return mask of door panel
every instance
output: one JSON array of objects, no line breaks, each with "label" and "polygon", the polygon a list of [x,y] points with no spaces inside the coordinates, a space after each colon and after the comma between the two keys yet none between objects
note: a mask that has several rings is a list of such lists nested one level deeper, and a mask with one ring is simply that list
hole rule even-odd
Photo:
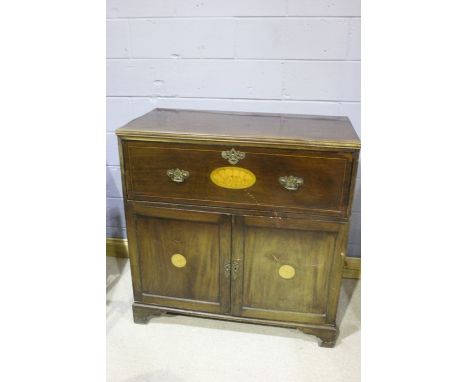
[{"label": "door panel", "polygon": [[141,286],[141,301],[165,306],[219,313],[229,312],[229,278],[223,274],[224,265],[230,261],[230,216],[221,214],[186,211],[142,206],[135,203],[134,214],[135,238],[138,254],[138,268],[131,270],[138,272]]},{"label": "door panel", "polygon": [[234,282],[233,312],[237,315],[246,317],[306,323],[326,323],[329,304],[329,292],[332,280],[330,276],[337,254],[337,245],[341,224],[306,220],[256,217],[236,217],[235,229],[233,261],[240,261],[239,274]]}]

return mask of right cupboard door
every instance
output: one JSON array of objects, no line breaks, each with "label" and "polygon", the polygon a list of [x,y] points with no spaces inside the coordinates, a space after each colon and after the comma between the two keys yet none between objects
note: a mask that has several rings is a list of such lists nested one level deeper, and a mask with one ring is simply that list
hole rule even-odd
[{"label": "right cupboard door", "polygon": [[334,323],[339,293],[343,263],[346,228],[344,223],[327,222],[304,219],[291,219],[271,217],[235,216],[233,230],[232,296],[232,313],[237,316],[295,323],[314,324]]}]

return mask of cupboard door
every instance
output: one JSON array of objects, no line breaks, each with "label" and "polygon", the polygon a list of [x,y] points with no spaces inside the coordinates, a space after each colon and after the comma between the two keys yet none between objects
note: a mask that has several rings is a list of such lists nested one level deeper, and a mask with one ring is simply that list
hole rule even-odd
[{"label": "cupboard door", "polygon": [[131,217],[134,223],[129,225],[129,239],[132,270],[138,281],[136,286],[138,290],[135,297],[140,302],[169,307],[218,313],[225,313],[229,311],[230,303],[230,289],[229,274],[224,273],[224,266],[230,262],[231,236],[231,224],[229,215],[214,213],[186,211],[151,207],[132,202]]},{"label": "cupboard door", "polygon": [[233,275],[232,308],[233,314],[244,317],[312,324],[329,323],[334,322],[339,291],[343,259],[341,254],[346,228],[345,224],[297,219],[254,217],[236,217],[233,232],[233,264],[236,264],[237,274]]}]

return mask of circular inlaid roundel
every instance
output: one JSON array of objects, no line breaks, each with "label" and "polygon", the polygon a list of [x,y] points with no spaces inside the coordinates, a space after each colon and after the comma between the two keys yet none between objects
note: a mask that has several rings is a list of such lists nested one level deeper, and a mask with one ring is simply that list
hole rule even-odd
[{"label": "circular inlaid roundel", "polygon": [[289,265],[283,265],[279,268],[278,272],[280,277],[281,277],[284,279],[292,279],[295,275],[295,268]]},{"label": "circular inlaid roundel", "polygon": [[186,266],[187,261],[185,257],[183,255],[179,254],[173,254],[171,257],[171,261],[174,266],[178,268],[182,268]]},{"label": "circular inlaid roundel", "polygon": [[248,188],[254,185],[256,181],[256,177],[254,173],[247,169],[239,167],[231,166],[229,167],[223,167],[217,168],[211,172],[210,177],[211,181],[215,184],[220,187],[231,189],[243,189]]}]

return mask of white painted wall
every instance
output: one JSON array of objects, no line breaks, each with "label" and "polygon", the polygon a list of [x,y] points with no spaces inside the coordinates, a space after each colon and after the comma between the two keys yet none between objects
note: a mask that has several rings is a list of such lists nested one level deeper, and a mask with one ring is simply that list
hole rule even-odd
[{"label": "white painted wall", "polygon": [[[107,235],[114,237],[126,236],[118,155],[114,129],[156,107],[240,111],[277,112],[326,115],[347,115],[360,135],[360,0],[107,0]],[[350,237],[349,256],[360,256],[360,171],[359,174]]]}]

